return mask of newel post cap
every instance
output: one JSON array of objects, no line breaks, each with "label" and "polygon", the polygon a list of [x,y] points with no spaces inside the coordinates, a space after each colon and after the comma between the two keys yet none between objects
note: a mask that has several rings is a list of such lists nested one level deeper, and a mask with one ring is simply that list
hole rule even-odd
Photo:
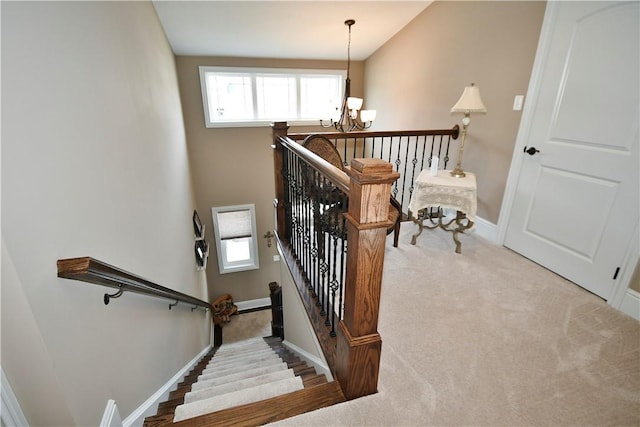
[{"label": "newel post cap", "polygon": [[392,164],[381,159],[373,158],[359,158],[351,160],[350,168],[345,169],[352,180],[362,184],[367,183],[391,183],[398,179],[400,175],[399,173],[393,171],[393,166]]}]

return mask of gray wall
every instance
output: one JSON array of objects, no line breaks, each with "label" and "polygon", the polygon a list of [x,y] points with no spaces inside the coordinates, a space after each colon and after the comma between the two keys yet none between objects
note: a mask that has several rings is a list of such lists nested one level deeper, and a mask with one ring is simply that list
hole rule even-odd
[{"label": "gray wall", "polygon": [[31,425],[98,425],[108,399],[116,399],[121,417],[126,417],[209,344],[210,324],[207,314],[181,306],[168,311],[168,301],[128,293],[105,307],[101,298],[109,288],[56,278],[56,259],[91,256],[187,294],[206,300],[206,276],[195,268],[191,218],[194,201],[174,59],[151,2],[2,2],[2,345],[1,363]]},{"label": "gray wall", "polygon": [[[272,260],[277,251],[273,239],[271,248],[263,237],[268,231],[274,229],[274,215],[273,200],[275,195],[271,127],[205,128],[203,106],[198,66],[216,66],[330,69],[347,69],[343,61],[321,61],[245,58],[206,57],[180,56],[176,59],[189,153],[194,180],[197,206],[200,217],[206,225],[207,240],[211,243],[211,254],[207,270],[210,296],[212,300],[223,294],[230,293],[236,302],[269,297],[268,282],[279,281],[279,265]],[[211,208],[217,206],[235,205],[253,203],[256,207],[260,269],[256,270],[226,274],[219,274],[213,235]],[[362,94],[363,76],[363,62],[354,62],[351,68],[353,95]],[[289,132],[300,132],[325,130],[319,127],[292,127]]]},{"label": "gray wall", "polygon": [[[381,130],[450,128],[456,123],[461,125],[462,114],[451,114],[450,110],[462,93],[464,87],[473,82],[478,86],[487,109],[487,114],[472,114],[462,164],[464,170],[476,173],[478,181],[478,216],[492,223],[497,223],[507,177],[522,111],[512,111],[514,96],[526,94],[535,55],[546,3],[538,1],[438,1],[433,3],[375,53],[365,61],[365,100],[379,111],[374,127]],[[449,168],[454,168],[457,157],[457,142],[450,153],[451,159]]]}]

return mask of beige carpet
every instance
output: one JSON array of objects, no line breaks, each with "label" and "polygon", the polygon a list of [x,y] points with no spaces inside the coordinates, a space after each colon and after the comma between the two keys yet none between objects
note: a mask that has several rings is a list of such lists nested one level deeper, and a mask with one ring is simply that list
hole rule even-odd
[{"label": "beige carpet", "polygon": [[387,244],[379,329],[383,342],[378,394],[373,395],[285,420],[276,424],[292,426],[415,426],[430,425],[453,426],[493,426],[640,425],[640,323],[610,307],[602,300],[505,248],[493,245],[474,235],[462,235],[462,255],[455,255],[450,235],[440,230],[422,233],[415,247],[409,244],[414,225],[403,223],[399,248],[393,248],[389,238]]},{"label": "beige carpet", "polygon": [[231,316],[230,321],[223,328],[223,343],[226,344],[244,340],[250,338],[271,336],[271,323],[272,315],[270,309],[266,309],[257,311],[239,314]]}]

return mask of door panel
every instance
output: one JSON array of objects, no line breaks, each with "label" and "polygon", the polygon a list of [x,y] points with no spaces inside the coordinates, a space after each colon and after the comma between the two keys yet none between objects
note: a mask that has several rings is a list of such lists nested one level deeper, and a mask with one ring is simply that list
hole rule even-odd
[{"label": "door panel", "polygon": [[546,60],[539,75],[539,89],[533,101],[531,124],[524,139],[527,146],[535,146],[540,152],[533,155],[521,154],[522,163],[505,237],[505,245],[577,283],[605,299],[610,297],[615,269],[622,264],[624,254],[632,236],[631,231],[640,217],[638,136],[640,77],[640,16],[638,3],[585,2],[550,2],[548,7],[556,9],[544,19],[555,19],[546,54]]}]

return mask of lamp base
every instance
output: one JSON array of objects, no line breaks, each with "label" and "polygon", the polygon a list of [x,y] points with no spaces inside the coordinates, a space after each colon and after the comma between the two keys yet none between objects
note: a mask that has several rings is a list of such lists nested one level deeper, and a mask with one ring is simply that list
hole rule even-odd
[{"label": "lamp base", "polygon": [[458,166],[455,169],[450,172],[450,174],[452,177],[461,178],[465,177],[466,175],[462,169]]}]

